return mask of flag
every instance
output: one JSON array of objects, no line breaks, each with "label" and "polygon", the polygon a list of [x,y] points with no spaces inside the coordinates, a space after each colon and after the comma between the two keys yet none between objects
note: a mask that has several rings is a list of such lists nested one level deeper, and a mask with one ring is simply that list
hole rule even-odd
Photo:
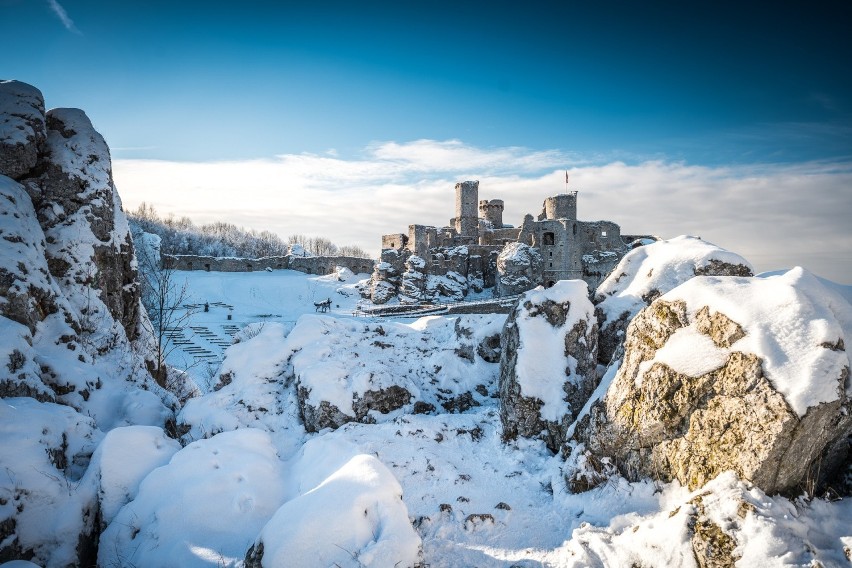
[{"label": "flag", "polygon": [[566,170],[565,174],[565,178],[566,186],[569,182],[569,175],[567,170]]}]

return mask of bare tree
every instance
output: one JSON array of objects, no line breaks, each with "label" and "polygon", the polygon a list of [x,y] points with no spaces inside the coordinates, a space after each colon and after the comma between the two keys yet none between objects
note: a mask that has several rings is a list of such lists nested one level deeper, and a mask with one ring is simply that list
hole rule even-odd
[{"label": "bare tree", "polygon": [[339,254],[342,256],[361,258],[367,259],[371,258],[370,254],[366,252],[363,248],[358,245],[347,245],[339,247]]},{"label": "bare tree", "polygon": [[152,250],[152,247],[137,247],[140,279],[142,284],[142,301],[147,313],[150,326],[149,330],[155,342],[156,358],[156,367],[154,377],[158,384],[165,387],[168,376],[166,359],[178,346],[169,340],[171,335],[180,333],[184,330],[188,321],[197,309],[187,305],[188,293],[186,280],[180,283],[176,277],[174,267],[160,263],[159,250]]}]

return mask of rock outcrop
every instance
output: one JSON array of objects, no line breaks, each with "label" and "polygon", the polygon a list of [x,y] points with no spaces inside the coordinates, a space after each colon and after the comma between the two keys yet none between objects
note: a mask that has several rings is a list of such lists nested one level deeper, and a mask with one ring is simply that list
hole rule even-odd
[{"label": "rock outcrop", "polygon": [[519,294],[532,289],[541,284],[541,256],[538,250],[523,243],[509,243],[500,253],[497,258],[497,287],[499,296],[509,296]]},{"label": "rock outcrop", "polygon": [[109,149],[101,135],[95,130],[84,112],[78,109],[53,109],[46,114],[47,130],[46,153],[39,162],[38,175],[23,182],[33,196],[40,224],[45,234],[48,265],[53,276],[66,285],[96,289],[114,320],[120,323],[129,339],[135,340],[140,332],[140,291],[129,227],[112,179]]},{"label": "rock outcrop", "polygon": [[[84,113],[75,109],[54,109],[45,113],[42,95],[34,88],[12,80],[0,82],[0,338],[0,414],[0,447],[16,449],[3,455],[5,473],[0,488],[0,560],[24,557],[42,565],[93,565],[98,535],[98,474],[86,471],[89,460],[102,434],[119,426],[136,425],[164,426],[171,420],[178,401],[154,382],[144,360],[152,355],[141,335],[146,318],[142,310],[130,232],[112,181],[109,150]],[[45,531],[44,518],[45,511],[55,511],[64,521]],[[19,436],[26,430],[27,451],[21,450]]]},{"label": "rock outcrop", "polygon": [[[320,316],[303,316],[279,349],[288,370],[283,382],[295,385],[298,402],[298,412],[307,431],[316,432],[326,428],[335,429],[349,422],[376,423],[389,421],[405,413],[465,412],[483,404],[496,394],[497,365],[493,362],[499,357],[499,346],[495,346],[505,315],[464,315],[455,320],[446,318],[420,320],[411,325],[389,322],[365,324],[357,321]],[[229,365],[227,357],[223,367]]]},{"label": "rock outcrop", "polygon": [[44,99],[40,91],[34,87],[17,81],[0,81],[0,173],[18,181],[27,175],[35,168],[46,139]]},{"label": "rock outcrop", "polygon": [[702,486],[722,472],[730,469],[768,493],[813,489],[819,487],[846,458],[847,438],[852,432],[852,389],[849,377],[850,360],[844,346],[852,326],[852,306],[799,267],[779,276],[764,278],[697,277],[667,293],[639,313],[628,328],[623,360],[604,397],[592,404],[590,412],[579,420],[574,435],[593,462],[615,464],[622,475],[634,479],[645,476],[679,481],[692,489]]},{"label": "rock outcrop", "polygon": [[594,298],[600,327],[599,358],[601,363],[608,364],[619,345],[623,342],[628,323],[642,309],[655,299],[695,276],[750,276],[754,274],[750,263],[740,256],[695,237],[681,236],[672,239],[655,242],[634,249],[621,259],[617,266],[595,291]]},{"label": "rock outcrop", "polygon": [[569,427],[596,387],[597,324],[585,281],[560,281],[549,289],[541,288],[528,292],[520,298],[514,311],[509,317],[502,332],[499,388],[501,405],[500,412],[505,438],[528,437],[541,437],[552,451],[560,450]]}]

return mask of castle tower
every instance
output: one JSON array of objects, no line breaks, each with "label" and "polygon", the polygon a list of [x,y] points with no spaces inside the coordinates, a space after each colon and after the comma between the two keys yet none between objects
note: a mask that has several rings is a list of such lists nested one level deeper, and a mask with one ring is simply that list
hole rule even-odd
[{"label": "castle tower", "polygon": [[483,200],[479,201],[479,216],[492,224],[493,228],[498,229],[503,227],[503,222],[502,217],[504,209],[504,201],[496,198],[491,200]]},{"label": "castle tower", "polygon": [[550,220],[559,219],[577,220],[577,190],[571,192],[546,198],[544,205],[545,213],[545,218]]},{"label": "castle tower", "polygon": [[456,192],[456,216],[451,222],[460,236],[477,238],[478,234],[478,216],[477,212],[478,200],[478,181],[465,181],[456,184],[455,188]]}]

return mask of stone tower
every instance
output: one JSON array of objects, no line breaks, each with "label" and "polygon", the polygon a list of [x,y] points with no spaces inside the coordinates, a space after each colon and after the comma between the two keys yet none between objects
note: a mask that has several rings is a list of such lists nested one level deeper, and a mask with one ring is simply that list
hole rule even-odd
[{"label": "stone tower", "polygon": [[481,200],[479,203],[479,217],[491,223],[494,229],[498,229],[503,227],[502,217],[504,208],[504,201],[496,198],[491,200]]},{"label": "stone tower", "polygon": [[456,184],[455,188],[456,192],[456,217],[452,220],[452,224],[460,236],[477,238],[478,232],[478,181],[465,181]]},{"label": "stone tower", "polygon": [[577,220],[577,190],[572,192],[558,195],[546,198],[544,205],[546,219],[560,219]]}]

